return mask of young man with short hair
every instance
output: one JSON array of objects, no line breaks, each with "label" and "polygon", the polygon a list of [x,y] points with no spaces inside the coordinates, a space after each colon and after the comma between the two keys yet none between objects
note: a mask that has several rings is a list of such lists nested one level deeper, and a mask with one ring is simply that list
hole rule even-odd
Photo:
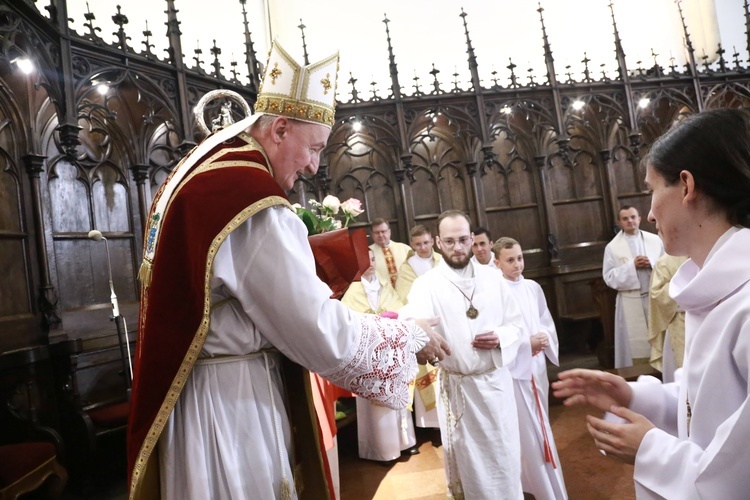
[{"label": "young man with short hair", "polygon": [[462,211],[450,210],[440,216],[437,223],[437,246],[443,257],[436,267],[416,279],[409,294],[408,303],[401,312],[401,317],[440,316],[440,323],[436,328],[451,344],[452,354],[439,363],[441,394],[438,410],[449,493],[455,498],[493,498],[522,499],[518,419],[512,381],[508,368],[518,355],[532,356],[530,352],[519,353],[523,321],[520,311],[507,286],[496,271],[471,261],[472,236],[468,217]]},{"label": "young man with short hair", "polygon": [[656,235],[639,229],[641,218],[635,207],[625,205],[619,210],[617,223],[621,230],[605,248],[602,273],[606,284],[617,291],[615,326],[615,368],[627,367],[636,364],[648,364],[650,357],[651,349],[648,332],[648,300],[652,267],[664,252],[662,240]]},{"label": "young man with short hair", "polygon": [[558,366],[558,341],[554,323],[541,288],[535,281],[523,277],[524,258],[521,246],[514,238],[502,237],[492,246],[497,266],[519,305],[526,327],[524,331],[524,348],[531,352],[531,356],[519,356],[509,369],[512,376],[518,413],[522,461],[522,482],[524,491],[532,494],[536,500],[558,500],[567,498],[560,462],[549,421],[547,359]]}]

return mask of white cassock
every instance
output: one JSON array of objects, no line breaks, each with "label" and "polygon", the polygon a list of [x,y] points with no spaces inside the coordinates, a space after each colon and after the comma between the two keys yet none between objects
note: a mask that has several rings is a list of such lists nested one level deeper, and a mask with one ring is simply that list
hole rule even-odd
[{"label": "white cassock", "polygon": [[290,462],[292,441],[277,351],[340,386],[395,407],[406,407],[409,397],[408,385],[417,372],[414,352],[428,340],[424,332],[413,324],[358,314],[330,298],[331,290],[315,276],[315,267],[304,224],[289,208],[274,207],[262,210],[232,232],[218,250],[213,267],[211,325],[201,354],[212,358],[197,362],[170,416],[159,441],[162,499],[266,499],[281,498],[281,482],[289,481],[293,498],[297,498]]},{"label": "white cassock", "polygon": [[[511,363],[518,354],[523,323],[520,311],[508,288],[495,269],[471,264],[464,270],[467,278],[462,278],[442,260],[436,267],[415,280],[408,298],[408,303],[401,312],[401,317],[440,317],[440,323],[435,329],[449,342],[452,353],[440,363],[439,377],[441,386],[441,397],[438,403],[438,413],[444,452],[444,460],[450,497],[473,499],[522,499],[518,421],[512,379],[506,365]],[[482,350],[473,348],[471,344],[476,334],[493,331],[499,336],[502,349]],[[471,302],[478,311],[478,316],[471,320],[466,314]]]},{"label": "white cassock", "polygon": [[[379,461],[390,461],[399,457],[402,450],[415,446],[416,440],[411,412],[407,408],[393,409],[376,404],[357,396],[356,402],[358,441],[358,453],[360,458]],[[342,298],[343,304],[361,313],[388,311],[397,312],[403,305],[388,281],[381,282],[375,274],[370,282],[364,276],[361,281],[353,283]]]},{"label": "white cassock", "polygon": [[603,262],[603,279],[609,287],[618,290],[616,302],[615,327],[615,368],[633,366],[633,358],[650,358],[651,349],[647,325],[648,311],[648,298],[651,269],[635,269],[634,258],[639,255],[646,255],[653,266],[664,251],[660,237],[640,229],[636,235],[628,236],[621,230],[606,247]]},{"label": "white cassock", "polygon": [[471,258],[472,263],[476,265],[482,265],[486,266],[490,268],[498,269],[494,261],[494,258],[490,258],[489,263],[485,264],[480,263],[477,258],[474,254]]},{"label": "white cassock", "polygon": [[[408,294],[415,279],[435,267],[442,257],[439,253],[433,251],[431,256],[426,259],[419,257],[416,253],[410,257],[401,265],[396,289],[401,299],[406,303],[408,299]],[[414,391],[414,416],[417,428],[439,428],[439,423],[436,405],[431,405],[431,409],[428,410],[421,394],[421,390],[417,387]],[[420,365],[417,381],[422,380],[435,370],[431,365]],[[436,381],[423,390],[431,391],[429,397],[435,401],[439,400],[439,384]]]},{"label": "white cassock", "polygon": [[505,280],[518,303],[526,326],[524,333],[525,339],[523,349],[530,349],[530,336],[540,332],[545,333],[549,341],[548,347],[535,356],[518,356],[509,369],[513,378],[518,414],[522,464],[522,482],[524,491],[533,494],[536,500],[566,499],[567,495],[559,458],[549,421],[548,398],[549,382],[546,363],[547,357],[554,365],[559,365],[558,354],[559,345],[555,327],[541,287],[534,281],[521,276],[518,282]]},{"label": "white cassock", "polygon": [[[631,383],[634,395],[629,408],[644,415],[658,427],[646,433],[636,455],[634,473],[636,492],[638,499],[745,499],[750,497],[750,460],[748,456],[748,438],[750,434],[750,315],[750,263],[748,259],[750,244],[750,229],[731,228],[714,246],[701,270],[691,259],[682,265],[671,281],[670,294],[686,312],[686,348],[683,368],[675,373],[676,383],[667,384]],[[693,415],[688,418],[688,402]]]}]

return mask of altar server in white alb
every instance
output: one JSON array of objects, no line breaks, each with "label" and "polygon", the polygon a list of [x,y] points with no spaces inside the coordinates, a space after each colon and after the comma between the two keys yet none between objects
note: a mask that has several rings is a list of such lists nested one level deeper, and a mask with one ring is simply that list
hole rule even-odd
[{"label": "altar server in white alb", "polygon": [[[402,450],[408,450],[412,454],[418,454],[411,412],[406,408],[392,409],[380,404],[373,403],[359,396],[356,400],[356,406],[359,458],[385,462],[394,460],[400,457]],[[366,314],[397,316],[397,312],[403,305],[389,281],[380,279],[376,274],[374,253],[369,250],[370,266],[363,274],[360,281],[353,282],[340,301],[352,310]]]},{"label": "altar server in white alb", "polygon": [[672,279],[669,292],[686,314],[686,343],[683,370],[676,373],[675,383],[628,383],[612,373],[576,369],[559,374],[560,381],[553,384],[556,396],[568,398],[566,404],[587,403],[627,420],[622,424],[588,416],[588,428],[597,446],[609,455],[634,464],[635,491],[638,499],[746,499],[750,494],[750,456],[747,451],[750,428],[750,246],[750,115],[742,109],[717,109],[686,118],[654,143],[648,156],[646,184],[653,193],[649,218],[655,224],[669,255],[689,255]]},{"label": "altar server in white alb", "polygon": [[512,379],[507,368],[519,355],[532,356],[529,349],[519,352],[523,321],[518,305],[496,269],[470,262],[472,239],[469,219],[463,211],[451,210],[440,215],[437,224],[437,245],[444,258],[436,267],[416,279],[409,294],[408,303],[401,311],[401,317],[439,316],[441,323],[435,328],[450,343],[452,353],[439,363],[439,377],[441,393],[438,409],[446,472],[450,498],[485,499],[522,499],[518,421]]},{"label": "altar server in white alb", "polygon": [[641,218],[636,208],[626,205],[619,209],[617,223],[621,230],[605,248],[602,271],[604,280],[609,287],[617,290],[615,326],[615,369],[649,362],[651,349],[648,331],[648,302],[652,267],[664,252],[662,242],[656,235],[639,229]]},{"label": "altar server in white alb", "polygon": [[522,463],[522,484],[525,492],[533,494],[536,500],[566,499],[567,495],[560,462],[549,421],[548,399],[549,383],[547,372],[547,359],[555,365],[559,365],[558,355],[559,345],[555,326],[542,289],[535,281],[523,277],[524,264],[522,247],[514,238],[501,237],[493,245],[494,262],[509,286],[521,310],[525,326],[524,341],[532,356],[519,356],[509,368],[513,379],[518,412]]}]

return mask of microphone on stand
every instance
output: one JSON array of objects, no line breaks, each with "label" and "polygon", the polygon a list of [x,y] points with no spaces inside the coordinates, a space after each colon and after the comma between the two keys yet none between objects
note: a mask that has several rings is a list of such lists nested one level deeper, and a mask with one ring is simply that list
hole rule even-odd
[{"label": "microphone on stand", "polygon": [[113,317],[120,317],[118,300],[114,290],[112,275],[110,256],[107,239],[99,230],[93,230],[88,233],[88,238],[89,238],[95,241],[104,241],[106,250],[109,278],[109,284],[111,293],[111,297],[110,297],[113,309]]},{"label": "microphone on stand", "polygon": [[133,373],[129,341],[126,323],[124,317],[120,315],[118,300],[114,289],[110,256],[107,238],[103,236],[102,232],[98,230],[91,230],[88,234],[88,238],[94,241],[104,241],[107,257],[109,284],[111,294],[110,298],[113,311],[113,318],[116,324],[118,331],[118,338],[120,342],[121,353],[124,357],[125,353],[122,350],[122,339],[118,320],[122,319],[124,328],[125,344],[127,351],[127,355],[130,378],[127,381],[128,392],[133,377]]}]

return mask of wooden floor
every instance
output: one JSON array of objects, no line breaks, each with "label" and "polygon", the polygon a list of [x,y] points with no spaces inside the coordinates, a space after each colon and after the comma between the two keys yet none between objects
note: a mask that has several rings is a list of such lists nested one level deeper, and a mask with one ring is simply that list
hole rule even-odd
[{"label": "wooden floor", "polygon": [[[430,439],[437,437],[431,430],[417,429],[417,437],[420,454],[412,456],[403,456],[398,461],[384,466],[376,462],[358,459],[357,452],[356,422],[341,430],[338,438],[339,446],[341,500],[367,500],[446,499],[446,484],[443,466],[443,451],[437,438],[435,446]],[[569,498],[573,500],[631,500],[635,498],[632,476],[633,467],[603,456],[595,447],[585,428],[585,417],[586,413],[597,414],[595,410],[585,407],[565,407],[560,404],[551,404],[550,417],[553,432],[557,445]],[[128,496],[122,467],[118,465],[114,474],[105,474],[99,477],[93,494],[84,496],[68,493],[63,496],[63,500],[79,500],[92,498],[110,500],[125,500]],[[596,360],[589,355],[567,355],[559,368],[550,366],[550,378],[555,379],[557,371],[574,367],[597,368]],[[114,455],[125,454],[123,444],[112,451]]]},{"label": "wooden floor", "polygon": [[[343,428],[339,436],[341,489],[341,500],[355,500],[370,499],[379,500],[446,499],[446,484],[443,466],[443,451],[441,446],[434,446],[430,440],[432,432],[424,429],[416,430],[420,455],[403,456],[393,464],[385,466],[376,462],[358,459],[356,448],[356,424]],[[550,410],[550,420],[557,445],[569,499],[602,500],[609,499],[626,500],[635,499],[632,477],[633,467],[603,456],[595,447],[585,428],[585,417],[586,413],[597,414],[595,410],[585,407],[565,407],[561,405],[553,405]]]}]

